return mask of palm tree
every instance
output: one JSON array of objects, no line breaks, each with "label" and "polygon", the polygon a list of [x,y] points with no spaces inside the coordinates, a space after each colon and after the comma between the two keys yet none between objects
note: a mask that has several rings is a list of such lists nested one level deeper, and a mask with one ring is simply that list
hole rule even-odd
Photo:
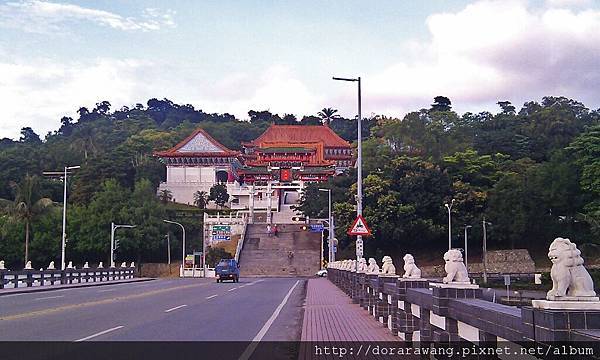
[{"label": "palm tree", "polygon": [[11,186],[15,193],[15,200],[11,202],[10,200],[1,199],[0,204],[9,216],[10,221],[17,222],[25,222],[25,265],[29,259],[29,246],[30,230],[32,222],[40,215],[47,211],[49,207],[53,204],[52,200],[48,198],[41,198],[38,193],[39,187],[39,179],[36,175],[30,176],[28,173],[19,184],[11,182]]},{"label": "palm tree", "polygon": [[331,121],[331,120],[336,119],[341,117],[335,113],[339,112],[338,111],[337,109],[329,108],[323,108],[317,115],[324,121],[327,126],[329,126]]},{"label": "palm tree", "polygon": [[208,194],[204,191],[198,191],[194,193],[194,205],[201,209],[205,209],[208,203]]},{"label": "palm tree", "polygon": [[172,200],[173,196],[171,191],[167,189],[162,189],[164,190],[160,190],[158,196],[159,200],[164,204],[165,204]]}]

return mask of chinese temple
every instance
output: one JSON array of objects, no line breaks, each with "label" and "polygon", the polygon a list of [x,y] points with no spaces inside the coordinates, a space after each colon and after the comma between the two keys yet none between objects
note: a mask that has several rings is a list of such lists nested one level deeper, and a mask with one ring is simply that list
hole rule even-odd
[{"label": "chinese temple", "polygon": [[272,180],[281,182],[298,181],[312,182],[317,181],[325,181],[332,175],[341,173],[353,164],[351,145],[326,126],[278,125],[272,125],[258,138],[248,143],[242,143],[243,149],[244,166],[237,172],[243,182],[252,183]]},{"label": "chinese temple", "polygon": [[352,145],[340,137],[327,126],[279,125],[271,125],[264,133],[251,142],[242,143],[242,152],[229,149],[214,139],[204,129],[197,129],[192,134],[169,150],[154,153],[167,167],[167,180],[160,184],[159,191],[166,189],[172,193],[173,201],[192,205],[194,201],[194,194],[199,191],[209,192],[212,186],[219,183],[227,185],[231,209],[265,209],[269,212],[278,211],[295,204],[306,182],[320,182],[344,171],[353,165]]}]

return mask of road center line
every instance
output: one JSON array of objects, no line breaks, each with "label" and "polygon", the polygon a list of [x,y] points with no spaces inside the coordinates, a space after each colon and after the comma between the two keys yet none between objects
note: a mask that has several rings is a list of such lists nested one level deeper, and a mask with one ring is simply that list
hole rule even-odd
[{"label": "road center line", "polygon": [[83,338],[74,341],[76,342],[80,342],[88,340],[98,336],[100,336],[119,329],[123,328],[125,326],[119,326],[99,332]]},{"label": "road center line", "polygon": [[283,308],[287,302],[292,293],[300,281],[298,279],[290,289],[282,301],[275,310],[271,316],[266,322],[261,329],[254,338],[251,343],[240,357],[238,360],[246,360],[250,358],[258,344],[262,339],[276,319]]},{"label": "road center line", "polygon": [[156,295],[173,291],[198,287],[208,284],[206,283],[202,283],[200,284],[191,284],[148,291],[134,294],[87,302],[77,303],[61,306],[23,313],[11,315],[0,315],[0,320],[6,320],[6,321],[53,314],[65,311],[112,303],[122,301],[126,301]]},{"label": "road center line", "polygon": [[166,312],[164,313],[168,313],[175,310],[188,306],[184,304],[184,305],[177,306],[169,309],[164,311]]},{"label": "road center line", "polygon": [[108,292],[118,290],[116,289],[106,289],[102,290],[97,291],[99,292]]},{"label": "road center line", "polygon": [[234,288],[232,288],[228,290],[229,292],[232,291],[236,290],[238,288],[236,287]]},{"label": "road center line", "polygon": [[12,294],[4,295],[0,296],[0,300],[2,298],[12,297],[26,295],[26,293],[15,293],[17,294]]},{"label": "road center line", "polygon": [[219,296],[216,294],[214,295],[212,295],[205,298],[205,299],[209,299]]},{"label": "road center line", "polygon": [[33,299],[36,300],[41,300],[50,299],[61,298],[65,296],[63,295],[59,295],[61,296],[54,296],[44,297]]}]

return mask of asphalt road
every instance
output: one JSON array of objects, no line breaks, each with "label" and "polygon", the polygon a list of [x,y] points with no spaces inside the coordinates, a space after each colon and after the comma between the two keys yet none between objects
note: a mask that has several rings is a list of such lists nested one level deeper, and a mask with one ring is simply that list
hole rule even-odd
[{"label": "asphalt road", "polygon": [[271,341],[296,341],[300,339],[306,283],[306,279],[282,278],[242,278],[239,283],[217,283],[213,280],[203,279],[164,279],[138,283],[112,285],[0,296],[0,341],[40,341]]}]

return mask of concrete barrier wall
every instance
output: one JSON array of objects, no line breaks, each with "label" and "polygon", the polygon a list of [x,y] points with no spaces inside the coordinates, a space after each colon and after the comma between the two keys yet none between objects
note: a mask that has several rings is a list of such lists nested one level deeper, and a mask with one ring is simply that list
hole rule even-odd
[{"label": "concrete barrier wall", "polygon": [[549,344],[556,341],[600,341],[600,311],[578,310],[553,310],[528,307],[519,308],[490,302],[482,299],[482,289],[468,288],[452,288],[436,287],[436,283],[425,279],[411,280],[395,277],[359,273],[329,268],[328,278],[379,322],[402,340],[441,343],[460,341],[495,343],[508,341],[514,343],[533,341],[542,344]]}]

